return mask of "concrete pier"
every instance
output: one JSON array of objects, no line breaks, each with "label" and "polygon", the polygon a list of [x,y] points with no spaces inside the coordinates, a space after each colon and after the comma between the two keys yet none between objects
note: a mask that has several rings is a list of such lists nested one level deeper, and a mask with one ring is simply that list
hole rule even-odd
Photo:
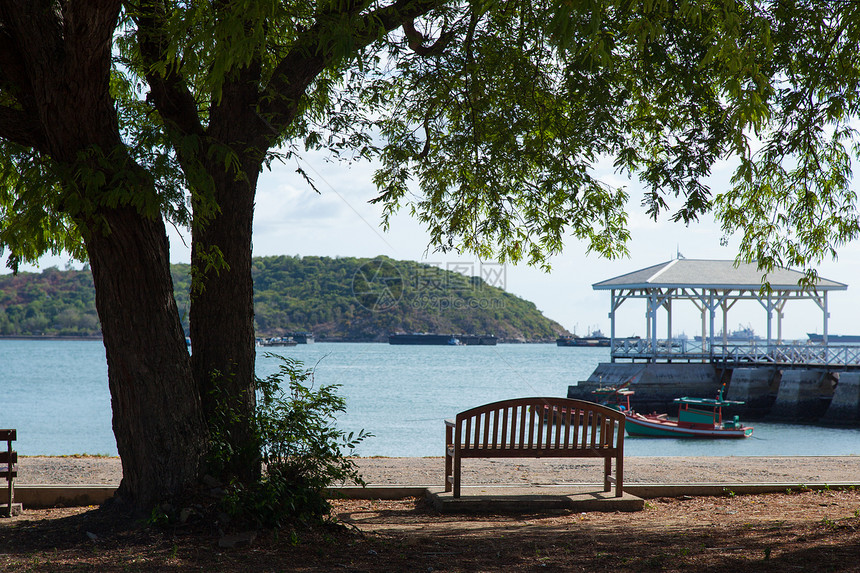
[{"label": "concrete pier", "polygon": [[725,414],[738,415],[745,421],[768,421],[860,427],[860,372],[845,372],[839,373],[818,369],[779,369],[775,367],[739,367],[727,372],[721,367],[705,363],[600,363],[588,379],[568,388],[567,398],[598,401],[603,397],[593,393],[599,387],[620,387],[626,384],[634,393],[630,398],[631,407],[640,412],[660,412],[675,416],[678,408],[673,399],[686,396],[705,398],[716,397],[722,383],[727,382],[724,399],[744,402],[745,404],[731,407]]},{"label": "concrete pier", "polygon": [[781,369],[774,367],[741,367],[732,369],[730,374],[720,367],[705,363],[600,363],[588,379],[568,388],[567,398],[598,401],[602,398],[593,391],[601,387],[620,387],[626,384],[634,393],[630,398],[631,407],[640,412],[660,412],[675,416],[678,408],[673,399],[686,396],[705,398],[716,397],[722,382],[728,381],[723,397],[728,400],[743,401],[744,405],[732,406],[725,414],[738,415],[745,421],[758,420],[858,427],[860,423],[860,372],[835,372],[819,369]]},{"label": "concrete pier", "polygon": [[833,398],[826,412],[820,421],[821,424],[855,426],[860,425],[860,372],[846,372],[840,374],[838,382],[835,389]]},{"label": "concrete pier", "polygon": [[736,410],[746,418],[759,418],[768,413],[774,403],[776,391],[778,386],[779,372],[770,368],[737,368],[732,371],[727,391],[724,395],[725,399],[745,402],[744,406],[738,406]]},{"label": "concrete pier", "polygon": [[767,417],[768,420],[781,421],[812,422],[821,417],[829,404],[823,386],[829,385],[830,377],[826,372],[811,370],[785,370],[782,375],[776,399]]}]

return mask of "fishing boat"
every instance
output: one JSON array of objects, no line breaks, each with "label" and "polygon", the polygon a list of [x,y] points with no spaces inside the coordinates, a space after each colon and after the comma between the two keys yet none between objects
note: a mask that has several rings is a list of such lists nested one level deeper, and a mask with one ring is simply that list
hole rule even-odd
[{"label": "fishing boat", "polygon": [[290,337],[275,337],[271,338],[265,339],[259,344],[262,346],[269,347],[273,347],[277,346],[282,347],[287,347],[296,346],[298,343]]},{"label": "fishing boat", "polygon": [[591,392],[596,396],[595,402],[623,412],[631,412],[633,411],[630,405],[630,396],[634,394],[634,390],[626,389],[630,381],[618,387],[608,387],[600,386]]},{"label": "fishing boat", "polygon": [[557,346],[562,347],[609,347],[611,339],[603,334],[600,330],[596,330],[583,337],[575,335],[571,336],[562,336],[556,339]]},{"label": "fishing boat", "polygon": [[[568,336],[561,336],[556,339],[557,346],[562,347],[611,347],[611,338],[603,334],[601,330],[597,329],[592,331],[586,336],[579,336],[575,334]],[[621,342],[626,341],[635,342],[641,339],[637,335],[628,337],[616,338],[616,342]]]},{"label": "fishing boat", "polygon": [[298,344],[313,344],[315,339],[313,333],[305,331],[303,332],[290,332],[285,334],[284,337],[290,338]]},{"label": "fishing boat", "polygon": [[[630,406],[630,397],[635,392],[626,388],[630,381],[629,379],[626,383],[618,387],[599,387],[591,392],[596,396],[594,401],[597,403],[625,413],[632,410]],[[557,423],[558,409],[555,407],[544,406],[543,418],[545,422]],[[566,411],[563,407],[561,411],[563,415]]]},{"label": "fishing boat", "polygon": [[684,397],[675,399],[674,402],[679,404],[678,420],[669,419],[665,414],[655,414],[643,415],[627,408],[625,427],[628,435],[638,437],[699,438],[744,438],[752,435],[753,428],[742,424],[736,415],[730,420],[723,420],[722,407],[744,404],[740,401],[723,400],[721,389],[717,399]]}]

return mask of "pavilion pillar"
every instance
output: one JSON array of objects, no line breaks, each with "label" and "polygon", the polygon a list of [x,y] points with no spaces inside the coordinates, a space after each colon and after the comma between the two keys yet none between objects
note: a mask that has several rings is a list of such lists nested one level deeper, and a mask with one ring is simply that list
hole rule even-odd
[{"label": "pavilion pillar", "polygon": [[608,316],[610,319],[610,361],[614,363],[615,361],[615,348],[616,326],[615,322],[616,294],[616,289],[611,289],[611,309]]},{"label": "pavilion pillar", "polygon": [[767,346],[770,350],[772,339],[772,323],[774,306],[773,306],[771,293],[769,291],[767,298],[766,308],[767,310]]},{"label": "pavilion pillar", "polygon": [[657,310],[659,305],[658,294],[656,290],[652,290],[649,300],[651,314],[650,318],[651,332],[650,330],[651,340],[651,349],[652,355],[651,362],[656,364],[657,358]]},{"label": "pavilion pillar", "polygon": [[670,341],[673,339],[672,318],[672,300],[670,297],[665,303],[667,311],[667,340]]},{"label": "pavilion pillar", "polygon": [[779,301],[777,308],[777,344],[782,345],[782,320],[784,316],[783,310],[785,301]]},{"label": "pavilion pillar", "polygon": [[[709,316],[709,336],[707,337],[707,341],[710,357],[711,355],[712,360],[714,356],[713,345],[715,333],[715,328],[714,324],[716,315],[716,308],[714,302],[714,294],[711,290],[708,304]],[[704,324],[703,326],[703,339],[705,339]]]}]

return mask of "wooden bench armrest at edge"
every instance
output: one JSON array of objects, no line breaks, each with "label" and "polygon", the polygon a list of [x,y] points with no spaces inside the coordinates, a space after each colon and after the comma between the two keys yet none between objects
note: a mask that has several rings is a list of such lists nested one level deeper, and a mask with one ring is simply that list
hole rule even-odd
[{"label": "wooden bench armrest at edge", "polygon": [[[604,458],[604,491],[611,491],[611,484],[615,483],[615,497],[623,496],[623,445],[625,418],[622,412],[592,402],[562,398],[547,398],[537,397],[507,400],[476,407],[458,414],[455,421],[446,420],[445,453],[445,492],[453,491],[454,498],[460,497],[461,462],[463,458],[537,458],[546,457],[569,458]],[[617,471],[612,476],[611,463],[614,457]]]},{"label": "wooden bench armrest at edge", "polygon": [[5,450],[0,450],[0,478],[5,478],[7,482],[7,493],[6,497],[7,507],[7,516],[11,517],[14,499],[14,490],[13,481],[17,474],[17,453],[12,448],[12,444],[17,438],[15,429],[0,429],[0,442],[6,442],[6,446]]}]

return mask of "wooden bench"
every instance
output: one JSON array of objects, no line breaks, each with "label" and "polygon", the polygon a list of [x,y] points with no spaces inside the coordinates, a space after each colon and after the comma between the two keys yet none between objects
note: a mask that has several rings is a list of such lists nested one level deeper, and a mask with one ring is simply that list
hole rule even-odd
[{"label": "wooden bench", "polygon": [[0,449],[0,479],[5,478],[7,482],[7,504],[6,508],[7,516],[11,517],[13,512],[14,492],[13,481],[17,474],[17,453],[12,448],[12,442],[16,440],[16,429],[0,429],[0,442],[6,441],[6,450]]},{"label": "wooden bench", "polygon": [[[625,429],[625,415],[621,412],[592,402],[563,398],[546,398],[536,397],[501,401],[481,406],[459,413],[454,421],[446,420],[445,492],[453,491],[454,498],[460,497],[461,485],[461,463],[464,458],[540,458],[545,457],[568,458],[588,458],[595,457],[604,459],[604,491],[611,491],[611,483],[615,484],[615,497],[623,497],[623,441]],[[611,470],[611,460],[615,458],[616,472],[614,479]]]}]

